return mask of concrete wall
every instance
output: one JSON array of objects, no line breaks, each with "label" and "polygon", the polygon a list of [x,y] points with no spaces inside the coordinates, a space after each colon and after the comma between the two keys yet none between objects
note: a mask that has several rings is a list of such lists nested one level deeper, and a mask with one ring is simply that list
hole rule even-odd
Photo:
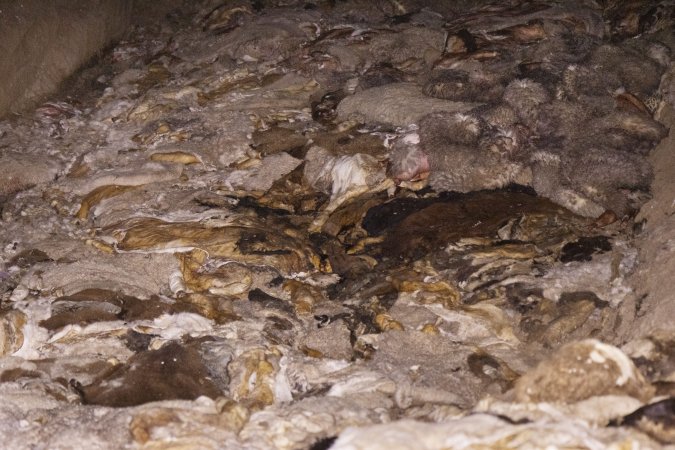
[{"label": "concrete wall", "polygon": [[638,218],[646,221],[644,229],[638,240],[640,257],[638,270],[633,278],[633,282],[639,301],[634,307],[636,317],[635,322],[626,321],[629,326],[624,338],[632,338],[659,332],[665,332],[673,336],[675,313],[675,288],[672,283],[675,272],[675,63],[672,63],[669,71],[664,75],[661,87],[665,103],[655,117],[670,129],[669,135],[663,139],[650,155],[650,159],[653,165],[655,177],[652,187],[653,198],[643,207]]},{"label": "concrete wall", "polygon": [[101,49],[114,40],[121,37],[131,23],[133,0],[0,0],[0,117],[31,107],[55,90],[63,80],[91,58]]}]

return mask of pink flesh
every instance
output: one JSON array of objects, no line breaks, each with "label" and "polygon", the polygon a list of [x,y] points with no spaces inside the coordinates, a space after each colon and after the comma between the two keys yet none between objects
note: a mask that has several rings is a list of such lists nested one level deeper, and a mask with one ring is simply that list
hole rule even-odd
[{"label": "pink flesh", "polygon": [[427,178],[430,170],[427,155],[417,150],[413,155],[409,155],[403,164],[402,170],[398,173],[394,174],[397,181],[412,181],[422,180]]}]

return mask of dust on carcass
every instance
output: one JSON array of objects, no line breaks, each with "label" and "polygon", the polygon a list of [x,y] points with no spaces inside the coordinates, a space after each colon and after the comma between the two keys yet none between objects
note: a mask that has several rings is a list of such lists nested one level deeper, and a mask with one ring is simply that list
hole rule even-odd
[{"label": "dust on carcass", "polygon": [[180,8],[156,23],[138,27],[104,57],[90,92],[59,95],[29,115],[0,122],[2,219],[3,223],[0,322],[0,434],[9,448],[28,448],[48,442],[50,447],[245,448],[430,448],[575,446],[581,448],[653,447],[669,440],[667,404],[648,405],[671,392],[670,335],[643,336],[618,348],[624,305],[640,300],[625,279],[638,267],[634,215],[649,198],[652,169],[646,157],[668,130],[652,117],[663,106],[658,83],[670,66],[672,18],[662,6],[611,6],[418,2],[204,2]]}]

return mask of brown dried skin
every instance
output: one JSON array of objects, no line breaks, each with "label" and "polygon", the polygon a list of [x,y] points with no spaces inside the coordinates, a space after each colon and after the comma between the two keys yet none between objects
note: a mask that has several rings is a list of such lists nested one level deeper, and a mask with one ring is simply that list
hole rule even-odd
[{"label": "brown dried skin", "polygon": [[118,237],[117,249],[121,251],[158,251],[191,248],[199,248],[205,251],[212,257],[230,258],[243,263],[269,265],[277,268],[285,273],[312,270],[319,257],[309,247],[298,239],[285,234],[263,228],[239,226],[235,225],[230,226],[210,227],[202,224],[185,222],[179,223],[166,222],[159,219],[142,218],[130,220],[109,229]]},{"label": "brown dried skin", "polygon": [[383,332],[392,331],[404,331],[404,326],[398,321],[392,318],[389,314],[385,313],[380,313],[375,316],[374,321],[379,330]]},{"label": "brown dried skin", "polygon": [[[253,141],[252,148],[259,152],[264,156],[273,154],[285,151],[292,155],[297,151],[301,150],[307,143],[308,139],[292,129],[277,126],[264,130],[258,130],[254,131],[252,137]],[[305,156],[303,155],[295,155],[298,156]]]},{"label": "brown dried skin", "polygon": [[638,340],[629,344],[624,347],[626,351],[646,378],[658,388],[657,395],[673,395],[673,373],[675,373],[675,338],[670,331],[663,330],[654,332],[649,336]]},{"label": "brown dried skin", "polygon": [[520,375],[514,371],[503,361],[487,353],[483,349],[478,349],[475,353],[468,356],[467,361],[468,366],[471,371],[486,384],[495,384],[499,386],[499,390],[503,393],[510,389],[515,381]]},{"label": "brown dried skin", "polygon": [[274,403],[275,397],[273,389],[274,377],[278,369],[275,364],[278,355],[268,353],[261,349],[252,349],[246,351],[230,362],[227,369],[230,380],[230,392],[233,400],[241,403],[254,410],[261,409]]},{"label": "brown dried skin", "polygon": [[197,350],[175,343],[170,343],[157,350],[145,351],[132,356],[127,363],[115,366],[88,385],[79,387],[84,403],[114,407],[127,407],[155,401],[174,399],[187,399],[191,400],[203,395],[214,399],[222,394],[221,390],[211,381],[211,377]]},{"label": "brown dried skin", "polygon": [[460,304],[460,293],[458,289],[445,281],[425,282],[423,278],[433,274],[413,271],[403,271],[391,274],[392,284],[399,293],[414,293],[416,300],[421,304],[426,304],[437,303],[448,309],[452,309],[456,307]]},{"label": "brown dried skin", "polygon": [[346,279],[353,280],[367,273],[371,272],[372,266],[362,259],[357,256],[351,255],[345,251],[343,246],[336,239],[330,239],[320,246],[321,250],[326,257],[330,268],[327,272],[332,272],[337,274]]},{"label": "brown dried skin", "polygon": [[151,123],[145,126],[142,131],[132,137],[132,141],[138,144],[149,145],[168,135],[172,131],[172,126],[165,122],[161,121],[156,123]]},{"label": "brown dried skin", "polygon": [[295,311],[297,315],[308,314],[312,312],[315,304],[325,300],[325,297],[318,288],[295,280],[286,280],[283,285],[284,290],[290,293],[291,301],[294,305]]},{"label": "brown dried skin", "polygon": [[651,115],[650,111],[644,103],[638,98],[634,95],[627,92],[618,94],[615,98],[617,104],[617,108],[633,112],[637,112],[642,113],[646,115]]},{"label": "brown dried skin", "polygon": [[463,14],[452,17],[451,21],[445,25],[455,29],[459,27],[466,28],[472,32],[493,32],[519,26],[535,25],[537,21],[566,23],[573,27],[575,32],[601,37],[604,31],[604,25],[599,12],[593,9],[576,5],[564,7],[557,7],[541,2],[535,3],[508,3],[496,5],[492,5],[488,8],[471,8]]},{"label": "brown dried skin", "polygon": [[88,218],[90,210],[96,206],[105,199],[114,197],[136,188],[135,186],[106,185],[97,188],[92,191],[83,198],[81,205],[76,215],[77,219],[84,220]]},{"label": "brown dried skin", "polygon": [[630,414],[616,421],[613,425],[629,426],[637,429],[649,435],[663,444],[673,444],[675,441],[675,432],[674,428],[675,422],[674,418],[675,414],[675,400],[672,398],[667,398],[641,407]]},{"label": "brown dried skin", "polygon": [[625,2],[612,0],[602,2],[603,13],[612,41],[619,42],[625,39],[644,33],[653,33],[661,29],[666,29],[671,28],[675,19],[672,12],[671,4],[667,1],[657,2],[643,0],[639,1]]},{"label": "brown dried skin", "polygon": [[218,323],[223,323],[236,319],[236,315],[231,308],[230,301],[222,297],[208,294],[186,294],[181,296],[174,302],[163,300],[156,296],[146,299],[142,299],[117,292],[103,289],[86,289],[71,295],[59,297],[52,302],[52,307],[51,317],[39,322],[40,326],[50,331],[56,331],[68,325],[74,325],[85,326],[97,322],[121,320],[129,322],[140,320],[151,320],[165,314],[175,314],[183,312],[187,312],[201,315]]},{"label": "brown dried skin", "polygon": [[[167,101],[149,102],[140,103],[127,114],[126,119],[128,121],[143,123],[154,121],[165,117],[178,107],[174,102]],[[146,131],[134,136],[137,141],[150,140],[157,136],[154,133],[156,128],[150,127],[144,130]]]},{"label": "brown dried skin", "polygon": [[33,371],[16,368],[5,370],[0,373],[0,383],[17,381],[23,378],[41,378],[42,373],[38,371]]},{"label": "brown dried skin", "polygon": [[179,422],[179,417],[174,411],[168,410],[160,410],[158,411],[147,412],[139,414],[134,417],[129,425],[130,431],[133,437],[134,441],[142,445],[147,443],[151,438],[153,430],[157,428],[164,427],[169,424]]},{"label": "brown dried skin", "polygon": [[198,103],[203,106],[228,94],[234,91],[240,90],[245,91],[267,86],[280,79],[284,75],[277,73],[271,73],[260,77],[253,75],[248,75],[241,77],[231,79],[227,78],[222,82],[205,92],[198,94]]},{"label": "brown dried skin", "polygon": [[8,266],[17,266],[20,268],[27,268],[37,263],[51,261],[51,259],[47,253],[38,249],[33,248],[33,249],[24,250],[13,257],[9,262]]},{"label": "brown dried skin", "polygon": [[243,2],[234,2],[234,4],[229,3],[220,5],[212,10],[202,19],[203,25],[203,30],[216,33],[226,33],[244,24],[248,16],[253,15],[253,12],[249,6]]},{"label": "brown dried skin", "polygon": [[109,254],[112,254],[116,252],[115,248],[111,245],[101,241],[93,239],[85,239],[85,244],[92,247],[101,252]]},{"label": "brown dried skin", "polygon": [[201,161],[197,156],[191,153],[179,151],[175,151],[171,152],[161,152],[153,153],[150,157],[151,161],[178,163],[187,165],[200,163]]},{"label": "brown dried skin", "polygon": [[548,34],[541,23],[534,22],[529,24],[519,25],[501,30],[504,33],[511,36],[519,44],[535,42],[547,38]]},{"label": "brown dried skin", "polygon": [[452,201],[434,203],[418,212],[411,214],[390,230],[382,247],[383,255],[395,258],[410,258],[415,259],[430,252],[438,250],[462,238],[475,237],[491,237],[496,235],[498,229],[510,219],[523,214],[546,214],[574,219],[572,214],[549,201],[526,194],[508,193],[501,191],[486,191],[458,196]]},{"label": "brown dried skin", "polygon": [[59,297],[52,302],[52,312],[51,317],[40,322],[39,325],[51,331],[57,330],[71,324],[83,326],[92,323],[104,321],[123,320],[129,321],[138,320],[151,320],[163,314],[168,314],[181,311],[185,309],[160,300],[157,296],[144,300],[117,292],[103,289],[86,289],[71,295]]},{"label": "brown dried skin", "polygon": [[645,401],[651,398],[655,389],[649,384],[635,367],[629,358],[617,348],[591,339],[582,341],[571,343],[564,346],[519,379],[516,384],[515,390],[516,400],[523,402],[560,402],[571,403],[583,400],[593,396],[604,395],[628,395]]},{"label": "brown dried skin", "polygon": [[[483,259],[474,257],[471,251],[464,253],[452,257],[456,262],[449,267],[458,266],[457,274],[452,278],[464,292],[471,293],[462,300],[466,303],[471,304],[503,298],[508,291],[508,283],[514,279],[527,278],[538,269],[535,259],[522,261],[494,258]],[[463,263],[455,258],[461,258],[471,262]],[[531,284],[537,284],[533,280]]]},{"label": "brown dried skin", "polygon": [[176,312],[190,312],[198,314],[213,321],[218,324],[222,324],[238,320],[242,318],[234,312],[232,304],[232,299],[225,298],[221,295],[213,294],[192,293],[179,296],[173,306]]},{"label": "brown dried skin", "polygon": [[366,89],[396,82],[408,81],[407,80],[404,72],[394,67],[391,64],[386,63],[382,64],[377,64],[369,68],[359,79],[358,89]]},{"label": "brown dried skin", "polygon": [[598,309],[602,310],[602,306],[607,306],[607,304],[602,305],[594,294],[590,293],[571,296],[570,301],[564,298],[557,304],[543,300],[534,311],[526,313],[520,324],[522,329],[529,335],[528,340],[534,342],[538,342],[549,348],[556,348],[563,344],[572,340],[578,335],[577,331],[585,325],[595,322],[597,327],[601,325],[598,320],[594,320],[591,316]]},{"label": "brown dried skin", "polygon": [[334,155],[347,155],[351,156],[360,153],[371,155],[378,159],[384,158],[388,151],[384,144],[382,137],[369,133],[361,133],[353,129],[342,130],[339,128],[325,132],[312,133],[307,136],[313,140],[316,145],[326,149]]},{"label": "brown dried skin", "polygon": [[610,210],[607,210],[596,219],[592,224],[593,227],[603,228],[612,224],[619,220],[619,219],[615,212]]},{"label": "brown dried skin", "polygon": [[181,407],[158,405],[149,405],[134,409],[131,413],[131,420],[128,425],[129,431],[134,443],[149,449],[167,447],[166,435],[170,436],[171,446],[175,448],[196,448],[194,446],[209,447],[214,443],[222,443],[225,439],[232,438],[248,421],[250,413],[244,406],[225,398],[218,398],[215,403],[214,408],[203,411],[199,411],[186,407]]},{"label": "brown dried skin", "polygon": [[41,321],[39,325],[49,330],[57,330],[71,324],[82,326],[92,323],[102,321],[113,321],[118,319],[119,311],[119,307],[107,302],[89,302],[82,304],[72,303],[62,300],[53,302],[52,316],[48,319]]},{"label": "brown dried skin", "polygon": [[342,230],[347,229],[359,224],[369,209],[380,203],[381,199],[379,195],[374,198],[368,194],[337,209],[324,224],[321,231],[326,234],[332,236],[338,236]]},{"label": "brown dried skin", "polygon": [[250,270],[244,266],[235,263],[229,264],[224,264],[219,267],[210,270],[204,266],[208,259],[207,252],[200,250],[194,250],[190,252],[182,253],[178,255],[181,265],[181,272],[186,286],[193,292],[203,293],[205,292],[227,296],[237,296],[247,293],[253,282],[252,274]]},{"label": "brown dried skin", "polygon": [[497,246],[491,245],[487,248],[474,250],[471,253],[473,257],[481,259],[490,259],[497,258],[521,260],[528,260],[542,255],[542,251],[535,245],[530,243],[501,243]]},{"label": "brown dried skin", "polygon": [[27,322],[27,318],[25,314],[19,311],[13,310],[0,314],[0,356],[5,356],[10,355],[19,350],[24,345],[24,328]]},{"label": "brown dried skin", "polygon": [[141,92],[144,92],[148,90],[157,85],[166,83],[166,81],[170,79],[171,73],[164,65],[160,64],[150,64],[148,68],[147,72],[144,77],[138,80],[136,84]]}]

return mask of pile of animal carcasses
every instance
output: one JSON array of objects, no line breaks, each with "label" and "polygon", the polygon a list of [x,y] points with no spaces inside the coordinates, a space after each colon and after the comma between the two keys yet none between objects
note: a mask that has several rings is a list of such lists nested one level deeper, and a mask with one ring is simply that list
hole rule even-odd
[{"label": "pile of animal carcasses", "polygon": [[653,448],[673,442],[673,335],[663,333],[624,342],[621,334],[640,311],[639,296],[629,281],[639,264],[634,216],[649,197],[653,171],[647,156],[669,130],[653,116],[668,103],[659,96],[661,75],[673,72],[673,2],[461,2],[412,0],[280,1],[191,1],[154,24],[137,28],[77,78],[90,90],[64,91],[28,115],[0,121],[0,209],[0,440],[6,448],[374,449],[507,448]]}]

